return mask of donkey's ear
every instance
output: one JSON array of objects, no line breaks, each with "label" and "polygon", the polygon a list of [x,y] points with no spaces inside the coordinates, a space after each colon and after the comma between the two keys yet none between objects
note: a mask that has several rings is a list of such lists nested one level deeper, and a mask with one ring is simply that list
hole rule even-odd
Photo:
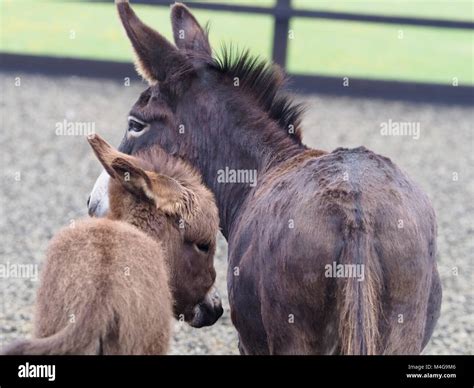
[{"label": "donkey's ear", "polygon": [[189,219],[195,213],[197,201],[193,192],[185,187],[176,180],[168,176],[146,171],[136,166],[130,160],[120,157],[114,160],[111,166],[115,173],[115,179],[119,179],[123,186],[131,193],[140,198],[146,198],[154,203],[157,208],[170,215],[176,215],[185,219]]},{"label": "donkey's ear", "polygon": [[136,65],[138,73],[151,84],[171,78],[175,75],[182,74],[187,69],[192,69],[186,58],[180,51],[158,32],[144,24],[136,15],[130,6],[127,0],[115,0],[120,18],[134,49],[136,56]]},{"label": "donkey's ear", "polygon": [[182,50],[188,50],[205,57],[212,57],[212,50],[210,46],[207,33],[199,24],[187,7],[180,3],[177,3],[171,7],[171,18],[173,30],[174,40],[177,47]]},{"label": "donkey's ear", "polygon": [[152,180],[156,206],[163,211],[168,214],[180,217],[184,219],[191,219],[198,209],[197,200],[193,191],[185,187],[179,182],[171,177],[159,174],[155,174]]},{"label": "donkey's ear", "polygon": [[112,162],[110,167],[114,172],[114,179],[120,182],[125,189],[134,195],[143,199],[146,198],[149,200],[154,201],[155,197],[153,193],[153,187],[152,180],[149,174],[129,160],[122,157],[117,157]]},{"label": "donkey's ear", "polygon": [[103,138],[96,134],[86,137],[95,154],[98,159],[102,165],[109,175],[113,178],[115,175],[115,173],[111,166],[112,161],[117,157],[118,152],[107,142]]}]

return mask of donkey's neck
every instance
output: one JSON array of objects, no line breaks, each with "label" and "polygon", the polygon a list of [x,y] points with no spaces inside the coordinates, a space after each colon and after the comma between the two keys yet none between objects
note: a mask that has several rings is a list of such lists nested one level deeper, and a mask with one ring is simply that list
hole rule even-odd
[{"label": "donkey's neck", "polygon": [[[262,121],[251,128],[248,124],[244,127],[239,125],[228,125],[224,123],[217,128],[213,128],[213,136],[200,144],[198,156],[192,162],[202,173],[205,183],[215,194],[220,216],[222,232],[226,239],[246,199],[251,193],[268,170],[306,150],[305,146],[292,139],[273,121],[264,122],[265,127],[261,128]],[[208,144],[212,140],[214,144]]]}]

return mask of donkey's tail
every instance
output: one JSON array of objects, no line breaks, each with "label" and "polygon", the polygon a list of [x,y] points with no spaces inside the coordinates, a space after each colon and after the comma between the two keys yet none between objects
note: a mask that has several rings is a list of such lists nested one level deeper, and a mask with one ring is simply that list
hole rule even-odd
[{"label": "donkey's tail", "polygon": [[0,351],[1,355],[47,355],[100,354],[102,351],[102,339],[108,328],[107,319],[102,319],[97,315],[101,313],[100,307],[94,315],[90,304],[88,310],[79,317],[76,322],[69,324],[56,333],[48,337],[17,341]]},{"label": "donkey's tail", "polygon": [[341,340],[340,349],[342,354],[353,355],[374,355],[379,353],[380,340],[379,327],[379,322],[381,311],[380,295],[381,289],[381,272],[379,260],[374,247],[367,235],[368,234],[359,227],[349,229],[345,238],[345,243],[340,258],[340,264],[343,264],[345,269],[350,269],[352,276],[338,279],[337,295],[339,316],[339,333]]}]

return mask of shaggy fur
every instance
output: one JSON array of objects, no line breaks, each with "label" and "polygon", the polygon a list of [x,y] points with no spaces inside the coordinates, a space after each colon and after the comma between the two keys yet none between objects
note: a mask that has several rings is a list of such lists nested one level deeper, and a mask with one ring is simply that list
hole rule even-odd
[{"label": "shaggy fur", "polygon": [[[216,195],[222,231],[229,244],[228,286],[232,320],[239,333],[242,354],[419,354],[432,334],[440,312],[441,287],[436,265],[436,223],[434,211],[426,195],[388,159],[363,148],[335,150],[331,153],[309,149],[302,144],[298,132],[294,134],[285,129],[291,121],[299,123],[299,110],[282,96],[283,77],[277,67],[266,65],[248,55],[228,55],[217,61],[212,58],[207,34],[183,4],[172,7],[171,17],[177,49],[145,33],[130,38],[133,46],[156,47],[163,49],[160,58],[142,58],[143,63],[153,61],[153,67],[169,66],[169,59],[181,52],[194,69],[179,79],[174,76],[184,66],[180,62],[169,73],[179,94],[171,94],[166,86],[168,81],[152,83],[132,108],[131,114],[146,122],[151,129],[139,138],[124,138],[120,150],[130,154],[161,146],[169,153],[181,156],[199,169],[206,183]],[[218,182],[216,178],[219,171],[226,168],[258,171],[257,185]],[[325,267],[334,263],[365,268],[365,279],[325,277]],[[127,17],[128,3],[121,3],[119,9],[122,19]],[[134,30],[145,32],[150,28],[137,22]],[[184,30],[184,41],[176,40],[179,29]],[[177,132],[179,124],[185,128],[185,134]]]},{"label": "shaggy fur", "polygon": [[[213,261],[216,234],[218,230],[218,216],[212,195],[203,185],[196,171],[178,159],[172,159],[160,149],[142,153],[143,161],[120,153],[96,135],[89,140],[98,158],[112,178],[109,186],[110,210],[107,219],[86,219],[62,230],[53,238],[49,246],[36,303],[35,339],[18,342],[5,350],[5,354],[162,354],[167,353],[171,332],[172,315],[179,316],[197,326],[214,322],[196,322],[196,306],[204,301],[215,280]],[[153,159],[151,163],[146,161],[147,156]]]}]

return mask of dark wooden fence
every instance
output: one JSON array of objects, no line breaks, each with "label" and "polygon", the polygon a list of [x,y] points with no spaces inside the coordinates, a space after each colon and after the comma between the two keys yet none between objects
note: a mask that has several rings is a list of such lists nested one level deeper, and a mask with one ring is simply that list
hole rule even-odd
[{"label": "dark wooden fence", "polygon": [[[272,15],[274,19],[274,26],[272,55],[273,61],[286,68],[289,26],[292,18],[307,18],[372,23],[404,25],[426,27],[474,30],[474,23],[469,21],[455,21],[440,19],[370,15],[340,12],[332,12],[291,8],[291,0],[276,0],[275,7],[267,7],[231,4],[199,2],[189,2],[190,8],[217,11]],[[474,87],[397,81],[371,80],[350,77],[349,87],[343,81],[342,77],[333,77],[313,75],[302,75],[296,74],[291,76],[291,86],[297,91],[308,93],[313,92],[352,96],[364,96],[391,99],[400,99],[418,101],[443,102],[463,104],[474,104]],[[0,53],[0,67],[8,70],[41,71],[51,74],[73,74],[99,77],[116,78],[130,73],[131,65],[108,61],[83,60],[28,56]],[[169,6],[176,1],[170,0],[134,0],[133,3],[161,6]],[[111,2],[111,0],[85,0],[91,2]]]}]

